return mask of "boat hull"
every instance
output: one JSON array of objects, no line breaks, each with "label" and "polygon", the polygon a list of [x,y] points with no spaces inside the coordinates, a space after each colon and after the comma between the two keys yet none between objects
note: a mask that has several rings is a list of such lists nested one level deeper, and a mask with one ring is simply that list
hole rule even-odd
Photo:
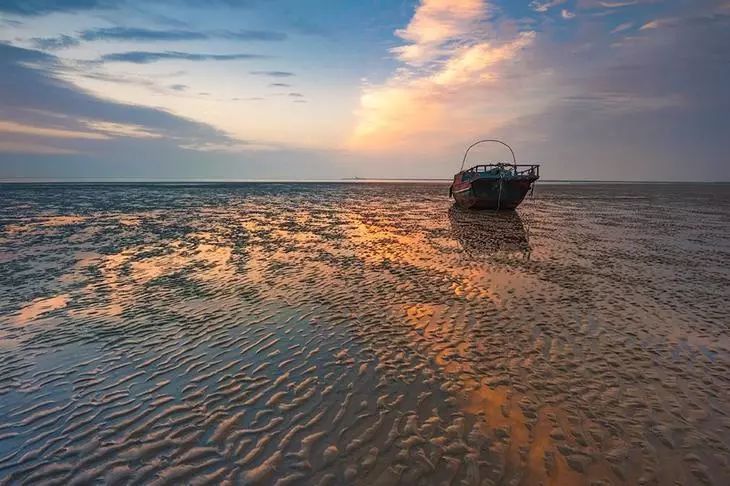
[{"label": "boat hull", "polygon": [[521,203],[530,189],[535,178],[529,177],[516,177],[502,179],[482,178],[456,185],[452,185],[451,192],[458,206],[469,209],[513,210]]}]

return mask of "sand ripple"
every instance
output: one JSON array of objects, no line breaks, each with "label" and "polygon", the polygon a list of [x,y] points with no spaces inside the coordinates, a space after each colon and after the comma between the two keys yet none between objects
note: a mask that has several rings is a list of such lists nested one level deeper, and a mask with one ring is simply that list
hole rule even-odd
[{"label": "sand ripple", "polygon": [[432,185],[261,184],[255,185],[3,186],[0,200],[0,484],[518,484],[727,484],[730,479],[730,350],[727,303],[730,298],[730,192],[726,186],[539,186],[536,197],[513,214],[469,213],[450,207],[444,187]]}]

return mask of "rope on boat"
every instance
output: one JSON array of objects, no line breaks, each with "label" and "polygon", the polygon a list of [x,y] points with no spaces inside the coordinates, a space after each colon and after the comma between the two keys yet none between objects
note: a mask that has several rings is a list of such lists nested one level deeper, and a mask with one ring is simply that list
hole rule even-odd
[{"label": "rope on boat", "polygon": [[[532,222],[532,217],[525,217],[524,219],[526,222],[526,231],[525,231],[527,243],[529,249],[530,241],[530,233]],[[537,180],[536,180],[532,182],[530,193],[530,198],[534,203],[534,189],[537,182]]]},{"label": "rope on boat", "polygon": [[501,208],[501,203],[502,187],[502,183],[503,179],[501,175],[500,174],[499,185],[499,190],[498,201],[497,210],[500,210]]}]

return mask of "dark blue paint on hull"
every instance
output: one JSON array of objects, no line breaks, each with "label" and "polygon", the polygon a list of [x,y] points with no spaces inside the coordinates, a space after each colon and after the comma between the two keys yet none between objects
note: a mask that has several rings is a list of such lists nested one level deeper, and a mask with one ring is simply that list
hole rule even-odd
[{"label": "dark blue paint on hull", "polygon": [[490,209],[513,210],[521,203],[530,189],[534,179],[529,177],[518,177],[520,178],[498,179],[489,179],[485,178],[472,181],[468,190],[460,192],[453,192],[453,196],[457,204],[463,208],[474,209]]}]

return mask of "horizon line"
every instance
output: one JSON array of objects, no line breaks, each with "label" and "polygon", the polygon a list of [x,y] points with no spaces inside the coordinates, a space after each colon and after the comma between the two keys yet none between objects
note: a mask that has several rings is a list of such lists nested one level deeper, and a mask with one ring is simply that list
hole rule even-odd
[{"label": "horizon line", "polygon": [[[51,184],[56,183],[60,184],[79,183],[105,183],[109,184],[120,183],[196,183],[200,184],[231,183],[366,183],[388,182],[393,183],[401,182],[408,183],[446,183],[451,182],[452,178],[364,178],[356,177],[332,179],[278,179],[272,178],[268,179],[222,178],[158,178],[136,177],[80,177],[58,178],[30,177],[16,177],[14,178],[0,178],[0,184],[23,184],[42,183]],[[589,179],[542,179],[537,183],[590,183],[651,184],[729,184],[730,180],[644,180],[640,179],[634,180]]]}]

